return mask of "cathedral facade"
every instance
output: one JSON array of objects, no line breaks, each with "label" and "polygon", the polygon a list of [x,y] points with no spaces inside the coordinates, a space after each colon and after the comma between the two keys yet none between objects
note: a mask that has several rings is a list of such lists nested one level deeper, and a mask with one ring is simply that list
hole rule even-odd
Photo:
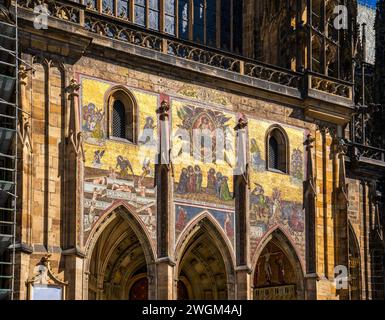
[{"label": "cathedral facade", "polygon": [[[384,299],[384,217],[385,137],[379,124],[385,115],[380,98],[384,81],[383,56],[371,63],[366,60],[366,31],[356,22],[359,8],[355,0],[262,0],[38,0],[1,1],[1,22],[11,25],[17,20],[18,30],[17,127],[12,145],[17,144],[17,199],[0,201],[1,207],[16,205],[15,242],[0,251],[4,259],[14,256],[12,289],[13,299],[77,299],[82,300],[211,299],[269,300],[280,299]],[[376,29],[385,29],[384,0],[377,7]],[[337,30],[334,21],[341,12],[348,17]],[[6,274],[11,267],[0,265],[0,270]],[[0,279],[3,288],[12,283]]]}]

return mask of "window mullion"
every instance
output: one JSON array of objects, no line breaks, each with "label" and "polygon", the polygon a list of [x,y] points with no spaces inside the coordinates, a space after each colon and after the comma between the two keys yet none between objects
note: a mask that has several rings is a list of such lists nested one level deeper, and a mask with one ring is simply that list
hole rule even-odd
[{"label": "window mullion", "polygon": [[175,36],[178,37],[179,37],[179,0],[175,0]]},{"label": "window mullion", "polygon": [[217,0],[216,15],[217,16],[216,23],[216,38],[217,48],[220,48],[221,46],[221,0]]},{"label": "window mullion", "polygon": [[233,51],[233,40],[234,22],[234,0],[230,0],[230,51]]},{"label": "window mullion", "polygon": [[129,13],[128,12],[129,17],[129,21],[134,22],[134,0],[130,0],[129,3],[129,9],[128,7]]},{"label": "window mullion", "polygon": [[203,43],[206,44],[207,40],[207,0],[204,0],[204,7],[203,11],[204,9],[203,17],[204,21],[203,22]]},{"label": "window mullion", "polygon": [[158,20],[159,27],[159,31],[163,33],[164,33],[165,23],[165,14],[166,16],[165,9],[165,4],[164,2],[168,0],[160,0],[159,3],[159,9],[158,7],[159,13],[159,22]]},{"label": "window mullion", "polygon": [[269,132],[267,137],[265,141],[266,147],[266,159],[267,169],[270,169],[271,166],[270,165],[271,161],[270,156],[270,144],[271,132]]},{"label": "window mullion", "polygon": [[189,3],[189,36],[189,40],[193,40],[194,22],[194,0],[190,0]]},{"label": "window mullion", "polygon": [[150,7],[149,1],[151,0],[146,0],[145,3],[145,24],[146,28],[150,29],[149,17],[150,11],[149,7]]}]

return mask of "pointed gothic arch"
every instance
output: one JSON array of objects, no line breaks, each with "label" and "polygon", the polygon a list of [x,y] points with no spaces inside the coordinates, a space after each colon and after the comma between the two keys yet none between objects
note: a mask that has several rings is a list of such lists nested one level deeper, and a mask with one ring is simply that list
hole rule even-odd
[{"label": "pointed gothic arch", "polygon": [[[135,209],[129,205],[123,202],[118,202],[105,213],[98,221],[91,232],[86,244],[86,258],[84,262],[85,278],[85,287],[84,297],[91,299],[119,299],[126,300],[131,297],[148,298],[155,298],[155,285],[153,276],[155,273],[155,251],[149,235],[142,221],[135,214]],[[131,291],[131,289],[136,289],[135,295]],[[143,292],[137,292],[140,288]]]},{"label": "pointed gothic arch", "polygon": [[281,228],[277,227],[272,230],[262,239],[252,260],[253,271],[252,272],[254,300],[282,300],[287,299],[292,300],[305,299],[304,282],[304,268],[299,258],[298,252],[290,240],[290,238]]},{"label": "pointed gothic arch", "polygon": [[192,220],[182,233],[176,246],[175,255],[176,266],[175,271],[176,286],[180,288],[179,281],[181,281],[188,299],[234,299],[235,295],[234,254],[229,241],[218,222],[213,218],[209,212],[205,211]]}]

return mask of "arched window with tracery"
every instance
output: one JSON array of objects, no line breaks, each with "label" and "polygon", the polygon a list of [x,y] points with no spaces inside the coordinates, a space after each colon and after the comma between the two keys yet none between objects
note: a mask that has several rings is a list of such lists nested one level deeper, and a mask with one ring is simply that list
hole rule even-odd
[{"label": "arched window with tracery", "polygon": [[109,127],[110,137],[125,140],[134,143],[136,142],[136,109],[133,97],[124,89],[118,89],[112,91],[108,97],[109,115]]},{"label": "arched window with tracery", "polygon": [[266,160],[268,170],[276,171],[284,173],[288,173],[289,163],[289,156],[288,139],[286,134],[283,129],[277,126],[273,126],[268,132],[266,139]]}]

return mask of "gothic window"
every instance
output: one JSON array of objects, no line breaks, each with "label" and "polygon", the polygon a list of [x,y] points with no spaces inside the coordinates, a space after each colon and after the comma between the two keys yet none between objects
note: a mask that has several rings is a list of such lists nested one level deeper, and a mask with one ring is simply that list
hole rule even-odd
[{"label": "gothic window", "polygon": [[285,132],[279,126],[273,126],[268,132],[266,142],[266,154],[268,170],[277,171],[284,173],[288,173],[289,164],[288,157],[288,139]]},{"label": "gothic window", "polygon": [[135,6],[134,10],[135,18],[134,22],[139,25],[144,26],[146,26],[146,0],[135,0]]},{"label": "gothic window", "polygon": [[165,2],[165,32],[172,35],[175,35],[175,25],[176,21],[175,20],[176,12],[175,1],[177,0],[169,0]]},{"label": "gothic window", "polygon": [[314,72],[321,73],[322,71],[322,45],[322,40],[320,36],[316,35],[313,37],[312,46],[312,69]]},{"label": "gothic window", "polygon": [[134,23],[135,23],[144,27],[147,27],[154,30],[159,30],[160,16],[160,9],[159,0],[135,0],[134,7]]},{"label": "gothic window", "polygon": [[206,44],[210,46],[216,46],[216,29],[217,31],[216,24],[216,9],[217,11],[216,1],[207,1],[206,16],[206,26],[207,30],[206,31]]},{"label": "gothic window", "polygon": [[183,39],[189,39],[189,20],[190,22],[189,15],[189,0],[179,0],[179,37]]},{"label": "gothic window", "polygon": [[118,0],[117,13],[117,14],[119,18],[128,19],[129,17],[129,0]]},{"label": "gothic window", "polygon": [[242,34],[243,26],[243,21],[242,17],[243,13],[243,1],[234,1],[233,4],[233,34],[236,35],[232,38],[234,39],[233,46],[233,51],[237,53],[237,54],[241,54],[242,52],[242,36],[236,36]]},{"label": "gothic window", "polygon": [[[198,43],[207,44],[212,46],[216,46],[216,16],[217,0],[195,0],[191,1],[187,0],[179,0],[179,37],[186,39],[192,40]],[[192,31],[192,35],[190,35],[190,31]]]},{"label": "gothic window", "polygon": [[151,29],[155,30],[159,30],[159,0],[149,0],[149,23],[148,27]]},{"label": "gothic window", "polygon": [[109,123],[110,132],[110,136],[114,138],[123,139],[135,143],[136,123],[136,110],[133,98],[131,96],[125,89],[115,89],[110,95],[108,100],[110,120]]},{"label": "gothic window", "polygon": [[196,42],[200,43],[204,43],[204,37],[205,13],[205,9],[204,0],[195,0],[194,3],[194,24],[193,22],[194,29],[194,33],[193,40]]},{"label": "gothic window", "polygon": [[114,12],[114,0],[102,0],[102,12],[106,14],[112,15]]},{"label": "gothic window", "polygon": [[230,50],[231,48],[231,4],[232,0],[221,0],[221,30],[220,28],[221,36],[221,41],[220,43],[221,49],[226,50]]}]

